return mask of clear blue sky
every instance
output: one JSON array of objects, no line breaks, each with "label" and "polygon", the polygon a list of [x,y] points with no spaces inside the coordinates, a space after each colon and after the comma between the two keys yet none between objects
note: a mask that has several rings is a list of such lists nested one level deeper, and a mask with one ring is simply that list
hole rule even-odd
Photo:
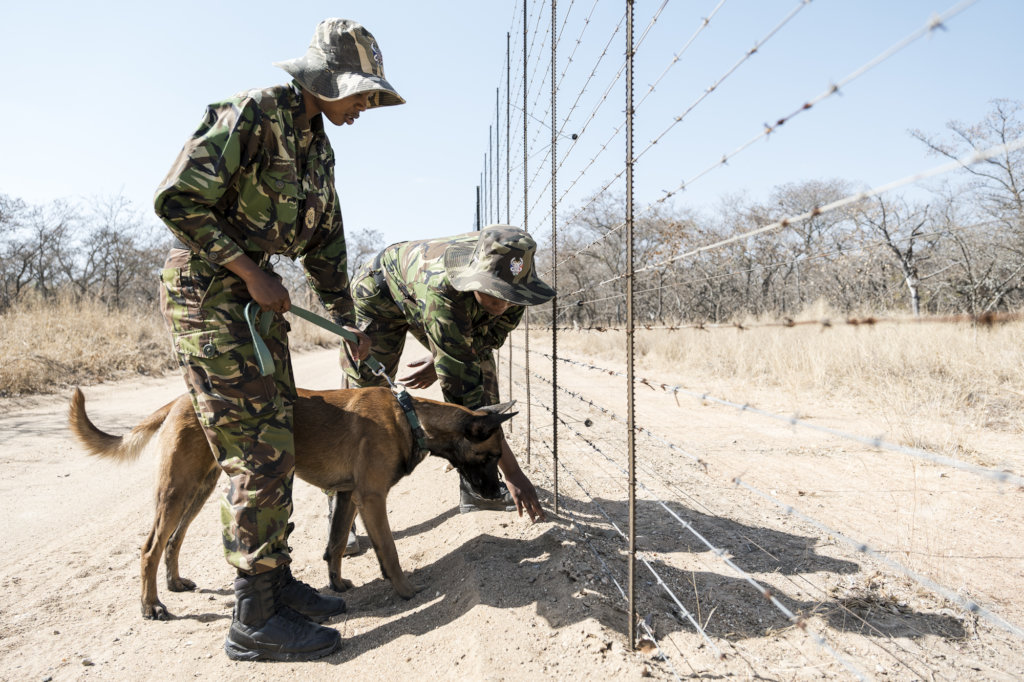
[{"label": "clear blue sky", "polygon": [[[337,177],[347,229],[375,228],[389,241],[457,233],[472,228],[473,198],[495,113],[495,88],[502,90],[499,118],[504,140],[505,32],[513,30],[513,223],[522,221],[521,4],[491,0],[471,2],[238,3],[182,0],[174,3],[124,2],[7,3],[0,22],[0,54],[4,91],[0,122],[0,192],[35,203],[121,194],[149,215],[152,193],[208,103],[243,89],[288,81],[271,62],[302,55],[319,19],[342,15],[367,25],[382,47],[386,74],[409,104],[368,112],[352,127],[328,128],[338,158]],[[761,198],[776,184],[826,177],[838,177],[872,186],[939,164],[906,132],[913,127],[940,134],[947,120],[979,121],[993,98],[1022,99],[1024,1],[981,0],[948,22],[947,28],[920,40],[732,161],[694,184],[676,200],[676,206],[710,207],[723,194],[744,190]],[[792,111],[955,4],[952,0],[814,0],[638,163],[636,198],[641,207],[756,135],[765,123]],[[559,22],[566,23],[559,49],[559,119],[570,114],[564,134],[585,130],[571,152],[568,137],[559,141],[559,158],[568,152],[558,185],[565,190],[623,120],[623,82],[615,82],[605,105],[596,106],[624,59],[623,31],[613,39],[604,60],[597,61],[623,13],[624,1],[559,0]],[[788,14],[799,0],[728,0],[638,111],[635,142],[638,152]],[[637,56],[636,90],[638,101],[720,0],[673,0],[664,7]],[[528,0],[530,42],[531,115],[547,120],[550,5]],[[550,190],[540,191],[551,174],[543,153],[551,134],[530,119],[531,177],[531,230],[550,231]],[[613,177],[626,154],[620,133],[564,198],[563,213]],[[636,33],[639,37],[663,2],[643,0],[636,2]],[[586,78],[596,67],[596,74],[573,109]]]}]

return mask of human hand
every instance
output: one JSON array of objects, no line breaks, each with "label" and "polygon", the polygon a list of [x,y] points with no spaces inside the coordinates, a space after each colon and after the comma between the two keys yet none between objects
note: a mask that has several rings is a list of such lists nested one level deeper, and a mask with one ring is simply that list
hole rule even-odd
[{"label": "human hand", "polygon": [[413,389],[426,388],[433,384],[437,379],[437,375],[431,355],[409,363],[406,367],[420,367],[403,377],[398,378],[400,382]]},{"label": "human hand", "polygon": [[225,267],[243,280],[251,297],[264,311],[287,312],[290,308],[290,297],[288,291],[281,282],[280,278],[261,270],[251,258],[244,254],[227,263]]},{"label": "human hand", "polygon": [[369,356],[371,348],[371,340],[365,333],[354,327],[348,326],[342,328],[353,333],[357,336],[356,341],[345,341],[350,355],[357,360],[364,360]]},{"label": "human hand", "polygon": [[290,309],[290,294],[278,278],[261,271],[259,275],[255,275],[246,280],[248,290],[254,301],[258,303],[262,310],[283,313]]},{"label": "human hand", "polygon": [[515,503],[520,517],[526,512],[533,523],[546,520],[546,515],[541,506],[534,486],[522,471],[518,471],[506,474],[505,479],[510,493]]}]

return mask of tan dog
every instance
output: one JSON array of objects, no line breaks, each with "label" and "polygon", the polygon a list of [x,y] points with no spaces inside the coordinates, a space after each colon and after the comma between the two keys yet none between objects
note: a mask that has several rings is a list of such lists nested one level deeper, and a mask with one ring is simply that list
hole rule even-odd
[{"label": "tan dog", "polygon": [[[386,497],[391,487],[415,468],[427,454],[416,450],[411,428],[395,397],[385,387],[315,391],[300,389],[294,409],[296,475],[307,483],[337,493],[325,555],[332,588],[341,592],[353,584],[341,578],[341,561],[356,510],[362,517],[385,578],[390,579],[397,593],[408,600],[418,591],[401,569],[387,516]],[[165,620],[171,616],[158,598],[156,580],[158,562],[166,547],[165,565],[168,590],[179,591],[195,590],[195,583],[178,575],[178,556],[187,528],[212,492],[221,473],[187,395],[183,395],[153,413],[124,437],[109,435],[96,428],[86,415],[83,394],[76,388],[70,403],[69,425],[76,438],[91,455],[124,461],[136,459],[157,431],[160,457],[154,525],[141,551],[142,611],[144,618]],[[415,409],[424,429],[429,453],[446,459],[487,496],[497,496],[497,462],[500,456],[499,425],[517,413],[506,413],[512,402],[472,411],[453,404],[414,398]]]}]

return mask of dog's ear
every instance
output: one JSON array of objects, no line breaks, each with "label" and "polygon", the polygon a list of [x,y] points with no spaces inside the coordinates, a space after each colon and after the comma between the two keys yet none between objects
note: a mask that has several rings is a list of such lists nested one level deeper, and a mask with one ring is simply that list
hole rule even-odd
[{"label": "dog's ear", "polygon": [[465,424],[464,431],[466,438],[473,442],[481,442],[489,438],[497,431],[501,424],[515,416],[518,412],[506,413],[496,412],[483,408],[469,418]]},{"label": "dog's ear", "polygon": [[516,404],[516,400],[512,400],[507,402],[478,408],[477,411],[482,411],[497,414],[501,414],[507,412],[510,408]]}]

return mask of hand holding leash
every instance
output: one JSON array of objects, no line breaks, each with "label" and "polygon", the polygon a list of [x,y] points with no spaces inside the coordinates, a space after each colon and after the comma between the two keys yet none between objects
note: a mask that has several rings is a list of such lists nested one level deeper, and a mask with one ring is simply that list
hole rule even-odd
[{"label": "hand holding leash", "polygon": [[[372,372],[377,373],[384,368],[376,359],[369,355],[370,341],[365,334],[357,330],[339,325],[297,305],[291,304],[287,311],[339,336],[349,344],[354,356],[367,364]],[[250,301],[246,306],[244,313],[255,346],[257,359],[262,375],[266,376],[274,373],[274,362],[262,338],[268,333],[272,316],[264,314],[260,321],[260,332],[256,328],[256,321],[260,313],[260,305],[255,301]]]}]

